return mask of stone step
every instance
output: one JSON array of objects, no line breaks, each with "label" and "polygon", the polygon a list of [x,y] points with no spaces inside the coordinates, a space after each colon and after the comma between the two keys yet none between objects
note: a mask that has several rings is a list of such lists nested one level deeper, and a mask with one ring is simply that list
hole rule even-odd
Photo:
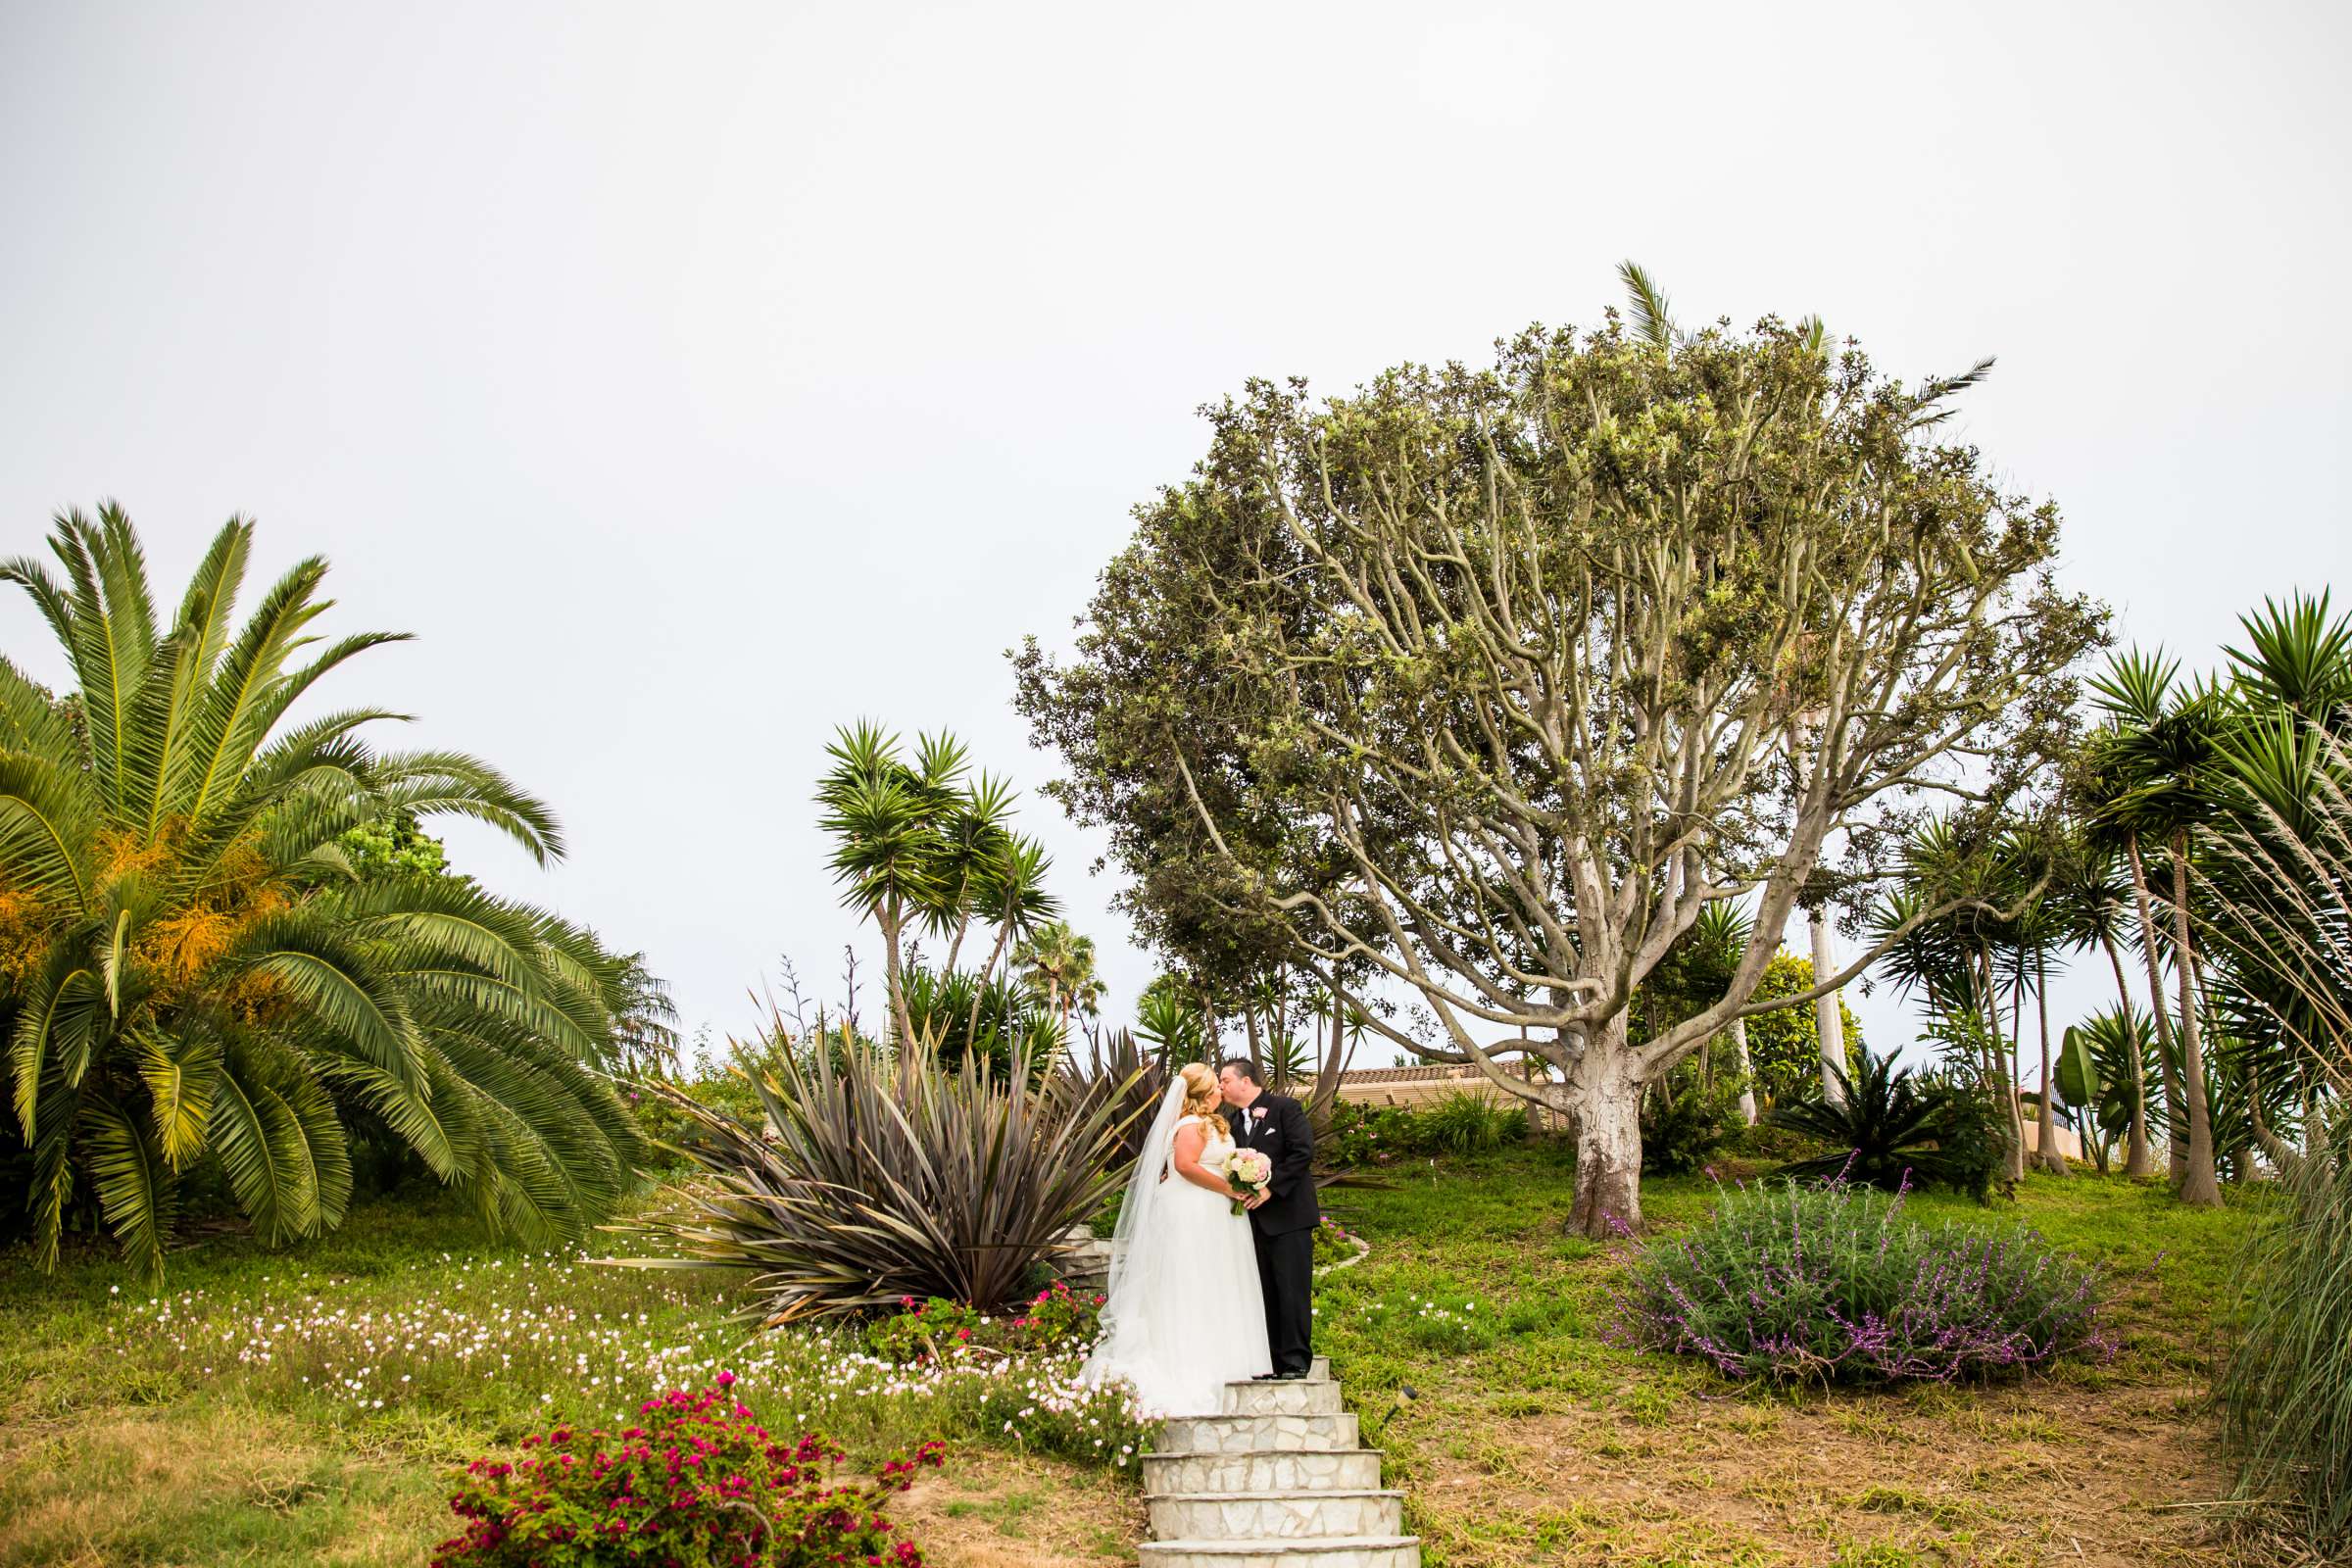
[{"label": "stone step", "polygon": [[1359,1491],[1379,1489],[1381,1477],[1381,1453],[1373,1448],[1328,1450],[1177,1454],[1156,1451],[1142,1456],[1146,1496],[1207,1493]]},{"label": "stone step", "polygon": [[1163,1425],[1156,1452],[1176,1454],[1351,1449],[1360,1447],[1357,1418],[1351,1411],[1331,1414],[1225,1415],[1169,1418]]},{"label": "stone step", "polygon": [[1381,1538],[1400,1535],[1402,1492],[1372,1490],[1343,1491],[1208,1493],[1155,1497],[1147,1502],[1152,1531],[1158,1539],[1256,1541],[1319,1538]]},{"label": "stone step", "polygon": [[1409,1535],[1279,1541],[1174,1540],[1143,1543],[1140,1559],[1145,1568],[1421,1568],[1419,1540]]},{"label": "stone step", "polygon": [[[1317,1355],[1311,1358],[1309,1370],[1302,1378],[1291,1381],[1319,1383],[1332,1381],[1332,1375],[1328,1356]],[[1237,1383],[1259,1381],[1258,1380],[1237,1380]]]},{"label": "stone step", "polygon": [[1252,1381],[1228,1383],[1223,1390],[1223,1413],[1271,1415],[1338,1413],[1343,1407],[1339,1384],[1327,1380]]}]

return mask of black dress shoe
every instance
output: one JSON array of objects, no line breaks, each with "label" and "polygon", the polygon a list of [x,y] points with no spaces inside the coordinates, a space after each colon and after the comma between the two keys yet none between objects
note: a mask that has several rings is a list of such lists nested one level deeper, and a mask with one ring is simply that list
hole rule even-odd
[{"label": "black dress shoe", "polygon": [[1252,1375],[1250,1381],[1271,1381],[1279,1379],[1282,1375],[1272,1371],[1265,1373]]},{"label": "black dress shoe", "polygon": [[1278,1371],[1270,1375],[1272,1381],[1298,1381],[1306,1378],[1308,1372],[1304,1369]]}]

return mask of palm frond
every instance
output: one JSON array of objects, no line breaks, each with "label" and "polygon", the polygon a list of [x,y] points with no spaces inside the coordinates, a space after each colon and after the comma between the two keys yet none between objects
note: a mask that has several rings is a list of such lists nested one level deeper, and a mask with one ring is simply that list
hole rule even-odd
[{"label": "palm frond", "polygon": [[1671,352],[1678,334],[1671,318],[1670,302],[1642,268],[1631,260],[1620,263],[1618,273],[1628,292],[1630,313],[1637,336],[1659,352]]}]

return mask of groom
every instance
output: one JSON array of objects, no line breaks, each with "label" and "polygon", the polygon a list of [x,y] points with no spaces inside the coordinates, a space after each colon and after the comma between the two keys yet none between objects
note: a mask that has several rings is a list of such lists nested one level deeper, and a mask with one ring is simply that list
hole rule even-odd
[{"label": "groom", "polygon": [[1314,1230],[1320,1219],[1311,1172],[1312,1133],[1302,1108],[1294,1098],[1265,1093],[1257,1070],[1249,1059],[1236,1057],[1221,1062],[1218,1079],[1237,1146],[1267,1154],[1272,1168],[1268,1189],[1248,1200],[1264,1301],[1273,1379],[1291,1380],[1305,1376],[1311,1365],[1311,1286]]}]

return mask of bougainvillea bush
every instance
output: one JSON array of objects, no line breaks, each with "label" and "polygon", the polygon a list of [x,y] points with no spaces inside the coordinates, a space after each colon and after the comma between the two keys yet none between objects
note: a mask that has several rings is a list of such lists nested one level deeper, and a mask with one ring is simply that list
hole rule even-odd
[{"label": "bougainvillea bush", "polygon": [[1903,1197],[1838,1182],[1806,1185],[1792,1180],[1726,1192],[1710,1224],[1686,1237],[1650,1246],[1636,1254],[1619,1289],[1609,1339],[1620,1345],[1702,1356],[1729,1378],[1867,1385],[1915,1380],[1957,1382],[2032,1368],[2074,1353],[2112,1358],[2116,1346],[2099,1322],[2103,1278],[2023,1227],[1921,1226],[1903,1215]]},{"label": "bougainvillea bush", "polygon": [[881,1508],[921,1467],[939,1464],[942,1446],[932,1442],[885,1464],[873,1478],[844,1484],[833,1473],[845,1455],[811,1433],[790,1441],[770,1436],[731,1391],[732,1378],[722,1373],[715,1386],[691,1394],[680,1390],[642,1404],[639,1423],[616,1432],[562,1426],[524,1441],[519,1460],[479,1459],[469,1465],[451,1506],[466,1522],[462,1534],[441,1544],[432,1568],[601,1568],[654,1564],[662,1568],[789,1568],[845,1562],[920,1568],[920,1548],[901,1538]]}]

